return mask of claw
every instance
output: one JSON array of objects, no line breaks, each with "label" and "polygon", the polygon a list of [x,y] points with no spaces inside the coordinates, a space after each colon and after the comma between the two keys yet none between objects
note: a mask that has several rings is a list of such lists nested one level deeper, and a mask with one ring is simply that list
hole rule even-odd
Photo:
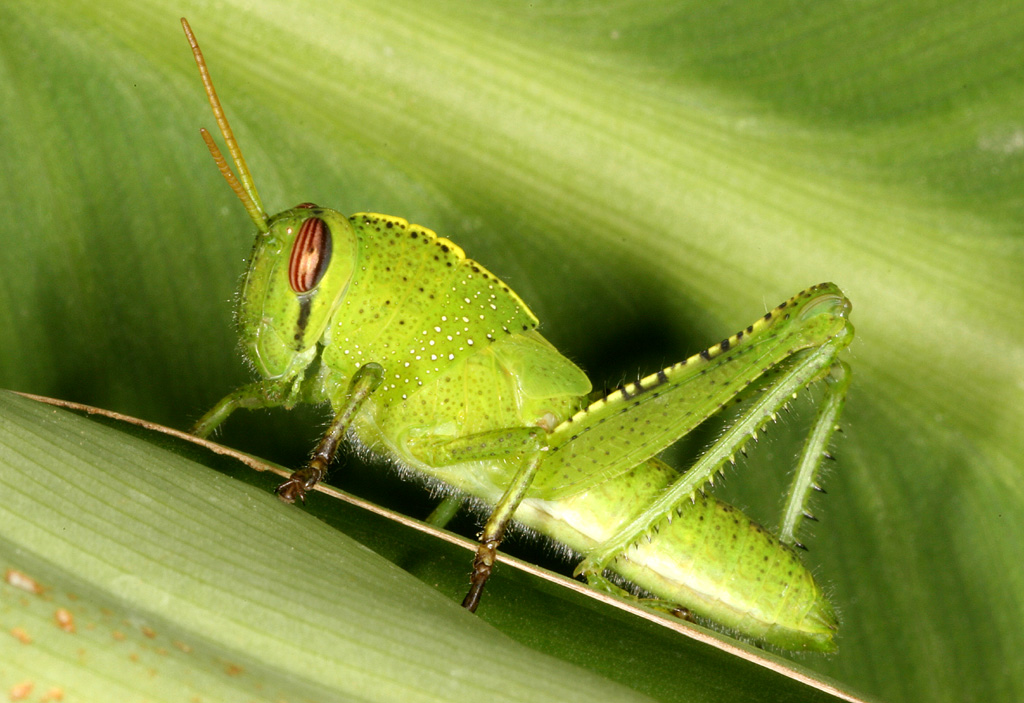
[{"label": "claw", "polygon": [[298,499],[305,503],[306,495],[308,491],[312,490],[325,473],[313,464],[303,469],[294,472],[287,481],[278,486],[276,492],[283,502],[293,503]]},{"label": "claw", "polygon": [[295,476],[300,472],[295,472],[289,480],[279,485],[275,491],[281,500],[290,504],[299,499],[304,503],[306,491],[303,481]]},{"label": "claw", "polygon": [[689,622],[695,622],[696,620],[694,614],[690,609],[680,606],[676,606],[671,611],[672,615],[682,620]]}]

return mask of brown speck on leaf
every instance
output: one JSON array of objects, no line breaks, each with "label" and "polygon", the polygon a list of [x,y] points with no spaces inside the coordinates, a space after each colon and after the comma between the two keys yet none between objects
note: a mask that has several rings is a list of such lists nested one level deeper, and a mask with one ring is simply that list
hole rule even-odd
[{"label": "brown speck on leaf", "polygon": [[142,626],[141,629],[142,634],[148,638],[152,639],[156,637],[156,634],[154,630],[147,626]]},{"label": "brown speck on leaf", "polygon": [[54,614],[54,618],[59,628],[65,632],[70,633],[74,633],[76,629],[74,618],[71,612],[63,608],[58,608]]},{"label": "brown speck on leaf", "polygon": [[47,703],[63,701],[64,699],[64,694],[63,689],[56,687],[52,687],[46,691],[40,699],[41,703]]},{"label": "brown speck on leaf", "polygon": [[31,635],[21,627],[13,627],[10,632],[12,636],[13,636],[23,644],[30,644],[32,641]]},{"label": "brown speck on leaf", "polygon": [[243,667],[237,664],[229,663],[225,663],[225,673],[230,676],[237,676],[241,675],[244,671]]},{"label": "brown speck on leaf", "polygon": [[5,573],[5,581],[10,585],[20,589],[37,595],[43,593],[43,587],[36,581],[29,576],[21,572],[14,569],[7,569]]},{"label": "brown speck on leaf", "polygon": [[34,686],[34,682],[30,681],[24,681],[13,686],[9,691],[9,697],[11,701],[19,701],[27,699],[31,692]]}]

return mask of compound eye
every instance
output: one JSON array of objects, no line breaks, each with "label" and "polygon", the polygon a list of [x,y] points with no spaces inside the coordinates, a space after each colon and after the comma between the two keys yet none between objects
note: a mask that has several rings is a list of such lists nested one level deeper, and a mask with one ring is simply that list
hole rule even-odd
[{"label": "compound eye", "polygon": [[310,217],[303,222],[293,245],[289,265],[289,282],[293,291],[300,294],[308,292],[317,286],[325,273],[331,257],[332,243],[330,229],[325,221],[317,217]]}]

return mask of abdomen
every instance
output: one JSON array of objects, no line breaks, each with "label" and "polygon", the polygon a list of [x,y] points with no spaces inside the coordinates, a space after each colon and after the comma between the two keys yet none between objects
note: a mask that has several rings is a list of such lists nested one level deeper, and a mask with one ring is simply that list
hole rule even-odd
[{"label": "abdomen", "polygon": [[[837,623],[832,607],[796,553],[742,512],[721,501],[698,494],[692,504],[687,500],[679,509],[656,525],[656,530],[613,560],[609,568],[625,579],[660,599],[683,607],[742,636],[789,649],[832,650]],[[584,554],[608,538],[656,496],[677,473],[654,458],[629,473],[571,497],[557,501],[527,500],[516,518]]]}]

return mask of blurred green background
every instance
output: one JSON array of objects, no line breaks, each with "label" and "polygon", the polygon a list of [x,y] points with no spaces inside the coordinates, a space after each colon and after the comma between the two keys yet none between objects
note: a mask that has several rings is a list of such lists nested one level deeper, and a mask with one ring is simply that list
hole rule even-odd
[{"label": "blurred green background", "polygon": [[[799,662],[863,693],[887,701],[1020,700],[1024,695],[1024,346],[1024,6],[1010,1],[863,3],[453,2],[73,2],[5,3],[0,28],[0,243],[0,386],[83,402],[183,428],[248,376],[236,350],[230,303],[251,244],[251,224],[209,160],[196,129],[213,125],[177,18],[190,18],[268,210],[311,201],[348,212],[375,211],[402,216],[449,237],[511,285],[542,319],[544,334],[602,384],[613,385],[689,355],[741,328],[798,290],[827,279],[841,286],[853,302],[857,338],[847,355],[856,373],[846,415],[809,543],[808,563],[828,586],[843,618],[839,654]],[[772,525],[809,406],[805,400],[730,474],[721,493]],[[291,465],[302,461],[324,421],[321,413],[248,413],[232,419],[221,441]],[[418,495],[388,474],[367,493]],[[337,482],[363,489],[363,475],[338,470]]]}]

